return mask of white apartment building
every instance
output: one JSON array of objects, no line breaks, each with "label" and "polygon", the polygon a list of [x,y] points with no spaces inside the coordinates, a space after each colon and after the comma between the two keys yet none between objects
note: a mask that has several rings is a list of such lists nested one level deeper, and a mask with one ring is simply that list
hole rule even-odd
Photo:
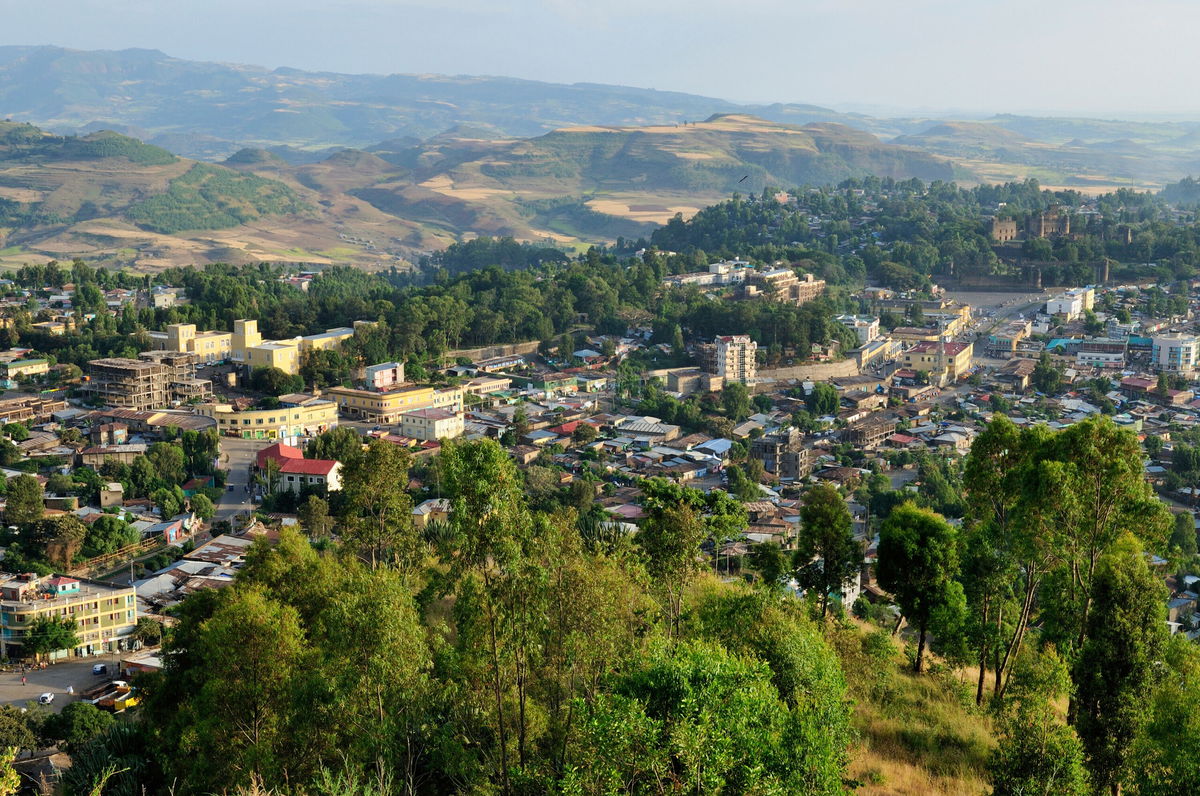
[{"label": "white apartment building", "polygon": [[758,345],[747,335],[718,336],[715,341],[715,366],[713,371],[727,383],[737,381],[748,385],[754,383],[757,373],[756,353]]},{"label": "white apartment building", "polygon": [[879,336],[879,318],[868,315],[838,315],[835,320],[855,332],[860,346],[870,343]]},{"label": "white apartment building", "polygon": [[1046,302],[1046,314],[1053,316],[1063,316],[1069,321],[1081,315],[1086,311],[1094,308],[1095,290],[1091,287],[1073,288]]},{"label": "white apartment building", "polygon": [[1154,336],[1152,340],[1152,365],[1157,370],[1178,373],[1190,373],[1196,370],[1200,345],[1200,337],[1175,333]]}]

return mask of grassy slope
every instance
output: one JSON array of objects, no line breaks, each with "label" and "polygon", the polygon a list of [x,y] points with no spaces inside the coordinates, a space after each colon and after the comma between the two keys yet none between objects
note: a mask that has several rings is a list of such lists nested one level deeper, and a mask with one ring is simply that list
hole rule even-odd
[{"label": "grassy slope", "polygon": [[[387,243],[394,237],[414,237],[417,245],[426,241],[414,228],[340,193],[309,189],[295,181],[290,167],[281,174],[252,175],[242,162],[239,169],[184,160],[158,148],[115,133],[101,132],[78,138],[52,136],[27,125],[0,122],[0,266],[83,256],[98,265],[129,266],[150,270],[166,266],[222,260],[242,261],[279,260],[314,262],[349,262],[371,268],[396,262],[380,247],[355,246],[348,256],[340,234]],[[283,163],[273,158],[244,158],[263,171]]]},{"label": "grassy slope", "polygon": [[888,636],[870,627],[856,623],[830,632],[830,637],[841,658],[855,704],[854,725],[860,740],[854,752],[850,775],[864,784],[858,793],[868,796],[977,796],[988,791],[984,768],[989,751],[994,744],[990,718],[974,706],[972,684],[951,673],[937,670],[918,677],[912,674],[899,646]]},{"label": "grassy slope", "polygon": [[834,181],[868,174],[929,179],[950,179],[953,170],[946,162],[919,151],[884,144],[868,134],[837,125],[815,124],[800,127],[778,124],[751,117],[725,115],[694,124],[641,127],[570,127],[525,141],[441,137],[404,151],[379,152],[390,164],[408,171],[397,179],[377,182],[350,191],[382,211],[447,229],[468,227],[480,233],[535,237],[545,233],[606,239],[646,233],[648,222],[666,220],[679,208],[698,207],[728,196],[731,192],[756,193],[768,186],[784,187]]}]

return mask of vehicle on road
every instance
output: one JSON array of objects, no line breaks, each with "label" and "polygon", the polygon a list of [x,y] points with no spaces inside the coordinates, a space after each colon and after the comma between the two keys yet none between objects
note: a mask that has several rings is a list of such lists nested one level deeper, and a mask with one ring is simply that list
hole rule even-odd
[{"label": "vehicle on road", "polygon": [[90,689],[81,696],[100,709],[117,713],[125,710],[138,704],[139,699],[136,689],[123,680],[115,680],[92,689]]},{"label": "vehicle on road", "polygon": [[51,704],[54,700],[55,696],[52,692],[45,692],[38,697],[38,701],[40,704],[47,705]]},{"label": "vehicle on road", "polygon": [[97,676],[106,675],[108,674],[108,668],[107,664],[94,664],[92,668],[92,674]]}]

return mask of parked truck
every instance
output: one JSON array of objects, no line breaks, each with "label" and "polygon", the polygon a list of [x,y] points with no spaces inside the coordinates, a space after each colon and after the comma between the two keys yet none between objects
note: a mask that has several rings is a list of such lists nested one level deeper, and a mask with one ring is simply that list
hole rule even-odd
[{"label": "parked truck", "polygon": [[136,705],[139,700],[136,689],[123,680],[115,680],[89,690],[80,696],[102,710],[118,713]]}]

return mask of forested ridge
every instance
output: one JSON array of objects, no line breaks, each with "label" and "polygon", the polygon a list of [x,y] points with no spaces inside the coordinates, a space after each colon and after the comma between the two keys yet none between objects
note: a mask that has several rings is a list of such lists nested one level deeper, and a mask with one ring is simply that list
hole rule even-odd
[{"label": "forested ridge", "polygon": [[683,252],[701,251],[722,257],[742,256],[764,260],[787,259],[791,249],[802,248],[834,254],[832,281],[870,277],[878,283],[899,289],[921,288],[938,279],[966,273],[999,274],[1010,268],[995,252],[989,234],[989,217],[1013,218],[1021,231],[1030,216],[1056,206],[1071,218],[1071,235],[1052,238],[1027,238],[1004,257],[1042,263],[1044,285],[1066,285],[1092,282],[1094,262],[1111,259],[1113,279],[1154,277],[1170,280],[1194,276],[1200,250],[1200,229],[1191,212],[1177,213],[1173,206],[1194,204],[1194,181],[1187,179],[1156,194],[1123,189],[1091,199],[1073,190],[1044,190],[1036,180],[965,188],[949,182],[870,178],[848,180],[833,186],[796,188],[787,202],[778,202],[772,190],[760,196],[739,197],[704,209],[690,219],[675,218],[654,232],[649,241],[660,249]]}]

